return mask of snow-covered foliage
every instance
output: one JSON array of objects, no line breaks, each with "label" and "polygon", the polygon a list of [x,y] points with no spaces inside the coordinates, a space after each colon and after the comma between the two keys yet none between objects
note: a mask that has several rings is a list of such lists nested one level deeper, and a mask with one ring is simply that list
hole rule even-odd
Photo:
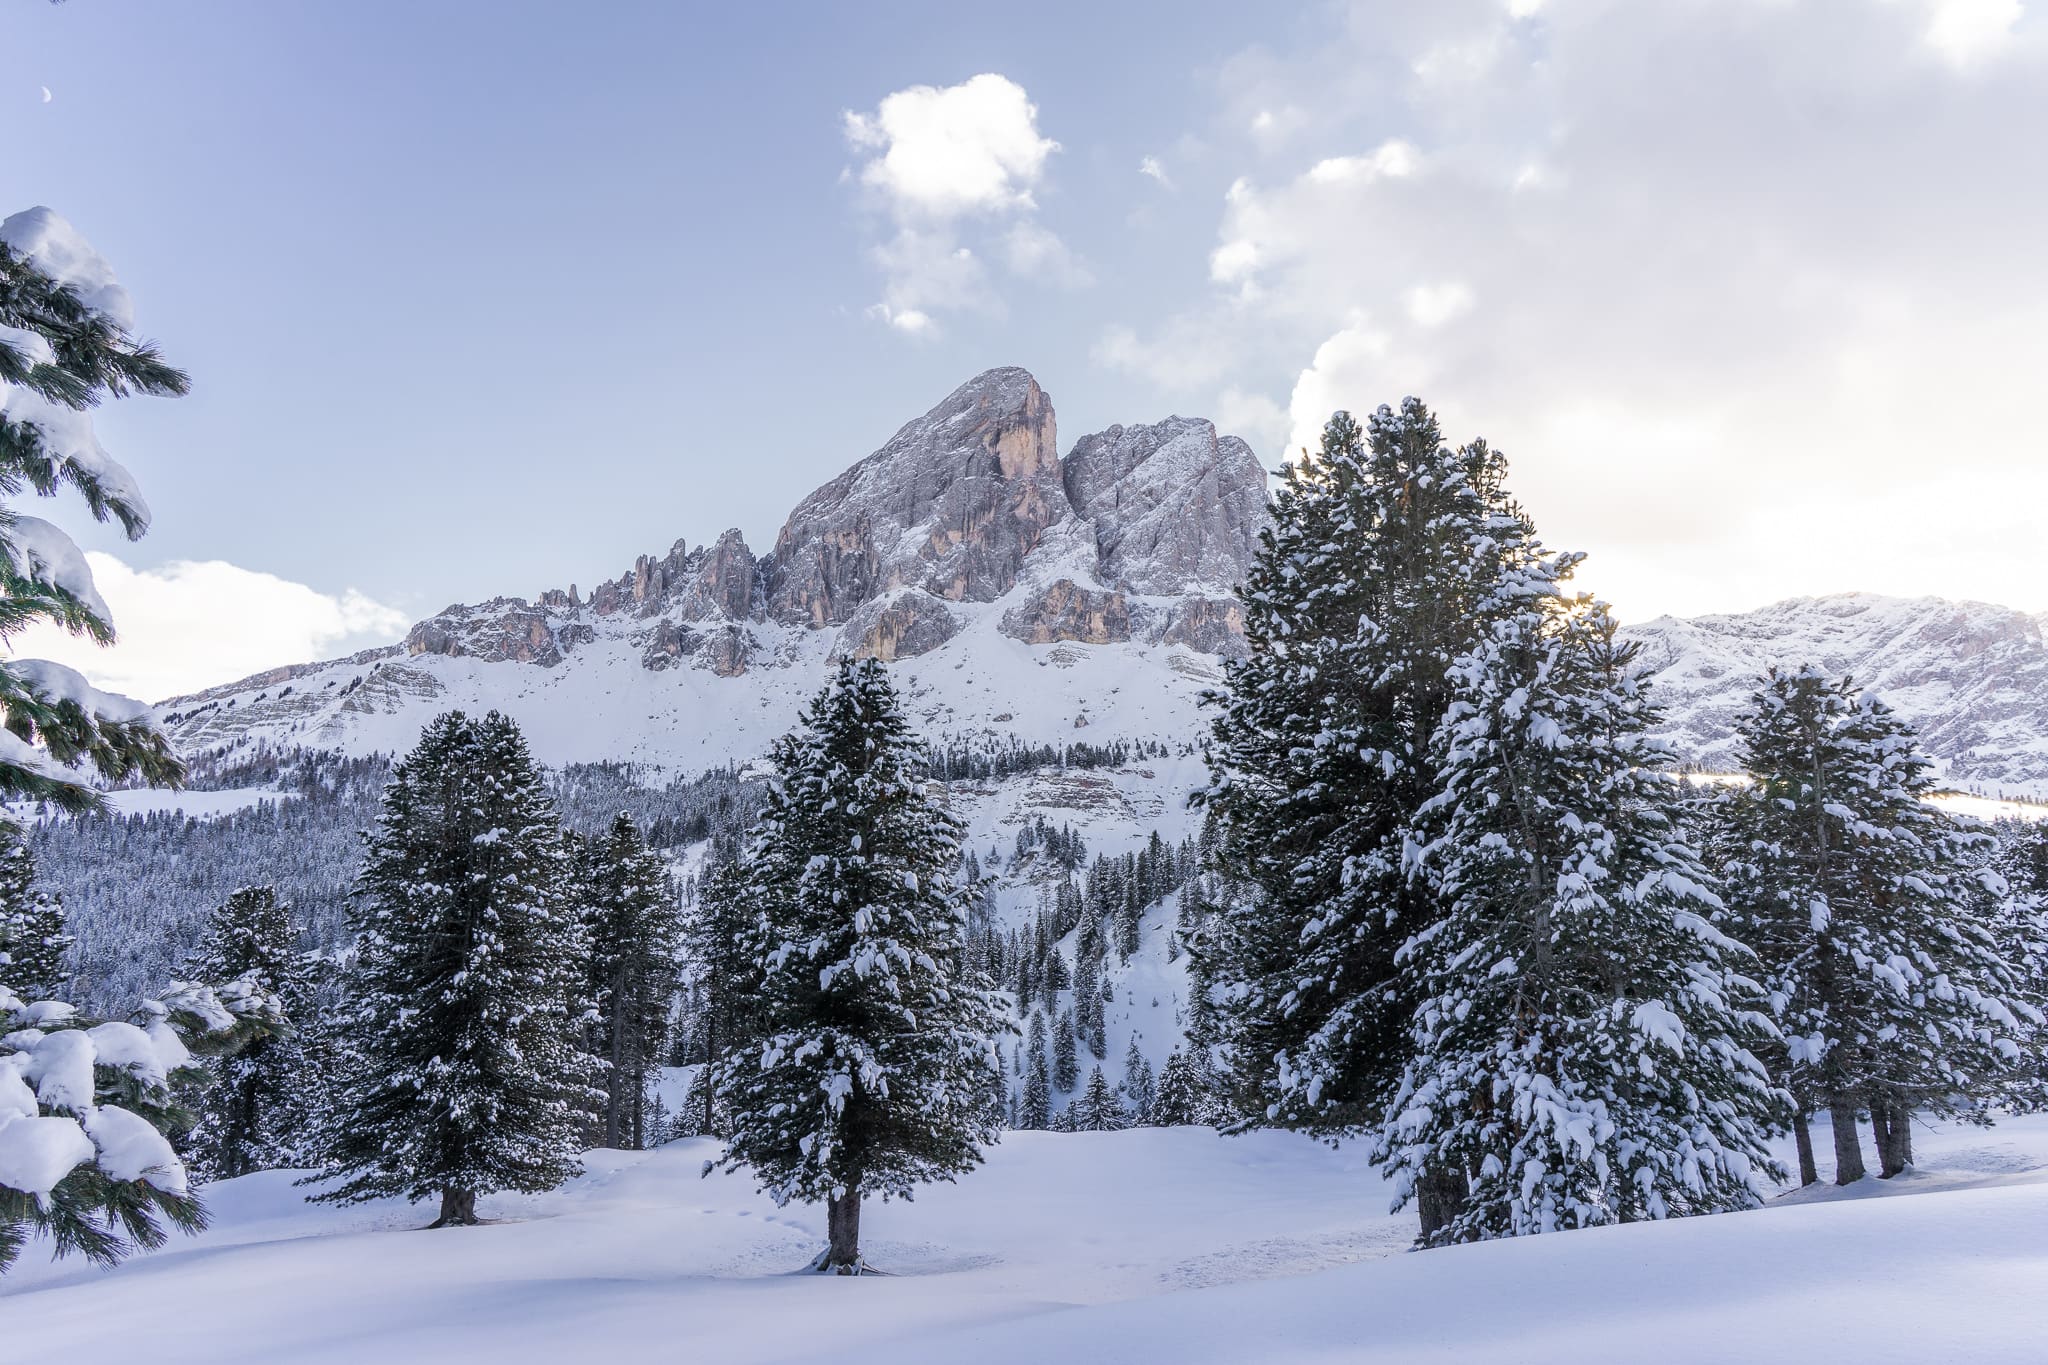
[{"label": "snow-covered foliage", "polygon": [[184,1164],[165,1135],[182,1121],[173,1083],[190,1075],[196,1054],[234,1050],[277,1030],[283,1021],[278,1001],[253,974],[212,986],[176,981],[160,998],[142,1002],[132,1022],[95,1020],[60,1002],[25,1003],[0,983],[0,1017],[11,1029],[0,1037],[0,1272],[13,1262],[30,1236],[40,1232],[52,1237],[58,1255],[78,1252],[100,1264],[111,1264],[135,1248],[160,1246],[169,1225],[190,1231],[204,1225]]},{"label": "snow-covered foliage", "polygon": [[[1448,698],[1448,669],[1485,633],[1500,574],[1536,554],[1532,530],[1504,492],[1505,460],[1481,441],[1452,450],[1426,406],[1411,398],[1397,412],[1382,406],[1363,431],[1346,412],[1331,418],[1319,454],[1290,467],[1244,592],[1249,656],[1231,666],[1212,741],[1216,783],[1203,797],[1221,827],[1218,866],[1234,883],[1210,946],[1228,1045],[1239,1080],[1268,1121],[1333,1136],[1370,1130],[1401,1082],[1418,984],[1395,967],[1395,951],[1439,917],[1431,888],[1411,873],[1418,814],[1440,787],[1430,753]],[[1424,1201],[1424,1225],[1434,1221],[1434,1196]]]},{"label": "snow-covered foliage", "polygon": [[[189,386],[185,375],[161,362],[153,346],[133,338],[130,302],[105,262],[67,222],[39,207],[0,220],[0,495],[11,499],[26,490],[46,499],[67,486],[80,495],[96,520],[117,520],[132,539],[145,534],[150,516],[133,479],[99,444],[89,412],[100,400],[132,393],[181,394]],[[69,810],[97,809],[101,800],[92,780],[176,781],[181,767],[140,706],[94,689],[73,670],[45,662],[0,657],[0,797],[45,799]],[[82,552],[57,525],[0,502],[0,645],[35,621],[47,621],[102,643],[112,642],[113,626]]]},{"label": "snow-covered foliage", "polygon": [[1656,718],[1631,656],[1603,607],[1561,595],[1547,563],[1503,583],[1514,605],[1450,671],[1451,702],[1434,748],[1443,788],[1424,808],[1418,865],[1442,903],[1442,918],[1409,937],[1396,959],[1424,993],[1412,1023],[1412,1053],[1380,1134],[1381,1147],[1404,1202],[1431,1170],[1461,1171],[1469,1183],[1458,1212],[1429,1238],[1438,1244],[1755,1206],[1783,1101],[1753,1049],[1775,1036],[1751,953],[1712,924],[1722,906],[1700,857],[1679,832],[1679,786],[1658,772],[1667,757],[1643,736]]},{"label": "snow-covered foliage", "polygon": [[596,1103],[587,1055],[580,1050],[583,943],[560,826],[516,726],[495,711],[478,721],[456,712],[439,718],[395,770],[361,878],[355,955],[345,975],[342,1035],[351,1051],[320,1137],[328,1186],[316,1198],[346,1203],[388,1194],[441,1198],[442,1223],[472,1223],[478,1194],[551,1189],[578,1170],[580,1122]]},{"label": "snow-covered foliage", "polygon": [[971,1171],[997,1132],[993,1036],[1001,1022],[988,981],[966,961],[968,889],[956,882],[962,827],[927,795],[923,746],[912,736],[881,663],[845,661],[805,714],[804,724],[774,746],[777,781],[745,858],[760,984],[761,1042],[720,1077],[734,1127],[727,1163],[751,1166],[774,1199],[830,1203],[834,1236],[818,1266],[844,1273],[859,1269],[858,1216],[863,1196],[910,1197],[920,1185]]}]

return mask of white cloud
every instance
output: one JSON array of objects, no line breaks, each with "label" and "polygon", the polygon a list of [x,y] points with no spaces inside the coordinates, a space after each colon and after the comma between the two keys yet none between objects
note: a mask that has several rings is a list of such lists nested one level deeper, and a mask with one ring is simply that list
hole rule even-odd
[{"label": "white cloud", "polygon": [[1173,184],[1160,159],[1154,156],[1147,155],[1141,158],[1138,169],[1140,174],[1154,180],[1165,188],[1171,189]]},{"label": "white cloud", "polygon": [[[1860,586],[1983,598],[2048,610],[2048,541],[2019,531],[1987,538],[1991,510],[2048,501],[2048,467],[2035,460],[2039,375],[2048,371],[2048,278],[2038,270],[2038,224],[2048,213],[2048,181],[2016,176],[2048,122],[2048,44],[2009,0],[1637,6],[1575,0],[1531,4],[1360,2],[1295,54],[1261,49],[1225,64],[1216,119],[1247,176],[1226,195],[1206,262],[1209,297],[1163,318],[1106,329],[1095,356],[1201,410],[1263,392],[1287,403],[1287,449],[1313,442],[1332,408],[1367,409],[1414,392],[1437,407],[1454,440],[1486,435],[1513,458],[1515,488],[1554,544],[1594,551],[1585,581],[1631,615],[1742,608],[1787,595]],[[1260,110],[1296,109],[1285,145],[1249,125]],[[1489,54],[1483,82],[1447,81],[1453,53]],[[1334,93],[1306,111],[1286,101],[1304,88]]]},{"label": "white cloud", "polygon": [[1443,326],[1469,312],[1475,302],[1471,289],[1461,281],[1453,280],[1435,284],[1419,284],[1408,290],[1405,297],[1407,315],[1419,326],[1432,329]]},{"label": "white cloud", "polygon": [[845,113],[845,135],[854,149],[874,154],[859,171],[861,182],[881,191],[898,217],[946,220],[963,215],[1033,207],[1032,191],[1043,176],[1046,160],[1060,145],[1038,133],[1036,109],[1021,86],[998,74],[984,73],[953,87],[915,86],[887,95],[872,114]]},{"label": "white cloud", "polygon": [[1001,302],[988,281],[975,245],[998,254],[1012,271],[1072,288],[1089,282],[1088,272],[1055,233],[1035,221],[1036,191],[1059,144],[1038,132],[1037,109],[1021,86],[999,74],[984,73],[952,87],[915,86],[887,95],[871,113],[845,113],[842,129],[852,149],[864,157],[855,176],[875,207],[894,224],[894,233],[870,248],[884,278],[884,299],[868,312],[900,331],[924,336],[935,332],[939,314],[963,310],[1001,313]]},{"label": "white cloud", "polygon": [[151,702],[244,677],[286,661],[310,661],[396,640],[409,624],[405,615],[350,588],[337,594],[221,561],[178,561],[139,571],[113,555],[92,551],[86,556],[120,635],[116,645],[103,649],[48,625],[34,626],[11,642],[15,655],[50,659],[76,668],[100,687]]},{"label": "white cloud", "polygon": [[1400,178],[1413,175],[1419,167],[1420,157],[1416,148],[1406,141],[1396,139],[1385,142],[1370,155],[1331,157],[1318,162],[1309,169],[1306,177],[1315,184],[1369,183],[1382,177]]},{"label": "white cloud", "polygon": [[1925,34],[1926,43],[1957,68],[1965,68],[1995,53],[2005,45],[2024,10],[2019,0],[1935,0]]}]

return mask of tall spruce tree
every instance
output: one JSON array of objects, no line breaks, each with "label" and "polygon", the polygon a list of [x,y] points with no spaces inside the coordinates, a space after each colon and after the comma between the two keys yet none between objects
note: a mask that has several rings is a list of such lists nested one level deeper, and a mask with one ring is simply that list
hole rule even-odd
[{"label": "tall spruce tree", "polygon": [[395,767],[358,887],[356,955],[346,974],[347,1030],[354,1057],[326,1123],[324,1179],[334,1182],[314,1198],[341,1203],[393,1195],[441,1199],[435,1227],[475,1223],[478,1196],[502,1190],[533,1192],[551,1189],[578,1171],[578,1120],[596,1101],[588,1058],[579,1045],[584,942],[566,880],[562,833],[538,772],[514,723],[495,711],[478,721],[453,711],[430,722],[416,748]]},{"label": "tall spruce tree", "polygon": [[18,826],[0,820],[0,980],[27,1001],[64,999],[68,977],[63,960],[73,941],[65,928],[65,915],[61,897],[36,888],[36,861]]},{"label": "tall spruce tree", "polygon": [[701,1104],[700,1132],[719,1135],[717,1095],[724,1070],[759,1041],[759,967],[752,945],[758,942],[759,909],[749,893],[748,877],[739,860],[739,850],[714,847],[712,864],[697,885],[694,910],[684,922],[684,950],[696,998],[703,1071],[694,1095]]},{"label": "tall spruce tree", "polygon": [[209,1059],[190,1142],[195,1164],[205,1177],[221,1179],[297,1164],[303,1153],[307,1115],[304,1105],[305,1057],[293,1024],[311,1003],[307,968],[295,950],[289,907],[279,902],[272,886],[238,888],[215,912],[202,945],[186,967],[189,975],[197,981],[225,981],[247,976],[278,999],[283,1024],[269,1035],[229,1055]]},{"label": "tall spruce tree", "polygon": [[[1504,491],[1505,460],[1481,441],[1453,451],[1426,406],[1411,397],[1396,412],[1382,406],[1363,431],[1347,412],[1330,419],[1319,452],[1287,468],[1243,592],[1248,656],[1228,665],[1209,755],[1215,782],[1199,798],[1215,819],[1214,865],[1229,885],[1204,957],[1217,988],[1218,1020],[1251,1120],[1335,1138],[1372,1131],[1405,1073],[1419,984],[1395,964],[1395,950],[1438,918],[1432,891],[1409,874],[1417,814],[1438,789],[1431,745],[1449,701],[1448,669],[1486,631],[1486,608],[1504,571],[1534,555],[1533,531]],[[1423,1174],[1417,1200],[1426,1235],[1456,1216],[1463,1176],[1448,1168]]]},{"label": "tall spruce tree", "polygon": [[1062,1092],[1072,1092],[1079,1079],[1076,1039],[1078,1026],[1073,1009],[1069,1007],[1061,1012],[1054,1025],[1054,1048],[1052,1082],[1055,1088]]},{"label": "tall spruce tree", "polygon": [[830,1243],[814,1264],[821,1271],[854,1275],[862,1269],[858,1238],[862,1200],[870,1196],[910,1198],[919,1185],[970,1171],[997,1134],[986,1100],[1000,1018],[991,985],[965,964],[969,890],[956,880],[963,827],[926,794],[927,752],[911,733],[881,662],[845,660],[804,713],[800,728],[776,742],[771,754],[778,774],[748,860],[762,912],[759,960],[765,1033],[756,1061],[729,1069],[723,1082],[735,1128],[725,1164],[751,1166],[773,1199],[825,1201]]},{"label": "tall spruce tree", "polygon": [[1441,918],[1412,934],[1396,957],[1426,993],[1412,1024],[1412,1056],[1385,1118],[1380,1155],[1403,1200],[1434,1170],[1459,1171],[1470,1183],[1462,1208],[1426,1239],[1439,1244],[1755,1206],[1783,1102],[1754,1050],[1775,1035],[1751,953],[1712,925],[1721,905],[1699,856],[1677,829],[1678,785],[1659,772],[1668,756],[1644,736],[1658,716],[1605,608],[1557,593],[1553,565],[1509,575],[1502,589],[1513,600],[1481,643],[1451,668],[1452,699],[1435,748],[1445,788],[1423,810],[1421,864],[1442,908]]},{"label": "tall spruce tree", "polygon": [[1915,1110],[1980,1114],[2010,1078],[2022,1039],[2040,1022],[1982,917],[1986,872],[1976,854],[1981,840],[1925,800],[1934,782],[1909,726],[1848,680],[1807,667],[1772,670],[1737,726],[1750,785],[1730,792],[1722,807],[1731,931],[1761,954],[1785,1039],[1778,1063],[1800,1110],[1803,1180],[1815,1177],[1803,1112],[1815,1106],[1831,1111],[1838,1184],[1866,1174],[1857,1127],[1859,1110],[1870,1111],[1883,1175],[1895,1175],[1911,1163],[1911,1116]]},{"label": "tall spruce tree", "polygon": [[592,1046],[603,1065],[603,1146],[639,1150],[648,1144],[646,1105],[650,1078],[665,1054],[678,975],[681,932],[680,908],[663,859],[651,851],[629,813],[620,813],[604,837],[590,841],[579,860],[578,890],[589,948],[584,991],[595,1012]]}]

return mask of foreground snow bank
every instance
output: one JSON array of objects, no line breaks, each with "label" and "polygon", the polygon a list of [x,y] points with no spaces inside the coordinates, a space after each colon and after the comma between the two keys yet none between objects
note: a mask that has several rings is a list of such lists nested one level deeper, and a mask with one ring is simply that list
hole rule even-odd
[{"label": "foreground snow bank", "polygon": [[1278,1133],[1223,1140],[1201,1129],[1011,1136],[980,1172],[907,1205],[870,1206],[863,1244],[891,1279],[841,1280],[795,1274],[823,1241],[821,1213],[772,1207],[741,1177],[698,1178],[711,1144],[686,1141],[650,1154],[594,1152],[584,1177],[550,1196],[486,1201],[496,1226],[422,1233],[432,1211],[387,1202],[342,1209],[306,1207],[284,1172],[211,1186],[212,1231],[103,1274],[73,1262],[23,1265],[0,1285],[9,1359],[116,1359],[132,1351],[139,1322],[158,1365],[217,1361],[225,1330],[242,1358],[299,1362],[558,1362],[614,1355],[699,1361],[1004,1362],[1610,1361],[2039,1361],[2048,1326],[2048,1119],[2026,1119],[1991,1130],[1943,1130],[1921,1136],[1922,1172],[1908,1181],[1794,1198],[1759,1213],[1591,1231],[1406,1256],[1413,1218],[1387,1216],[1387,1190],[1358,1156]]}]

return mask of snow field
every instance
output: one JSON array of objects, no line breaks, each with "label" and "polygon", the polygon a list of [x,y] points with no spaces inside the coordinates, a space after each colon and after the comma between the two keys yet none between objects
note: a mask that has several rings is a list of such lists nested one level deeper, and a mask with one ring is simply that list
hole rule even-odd
[{"label": "snow field", "polygon": [[486,1199],[493,1226],[420,1233],[432,1210],[386,1201],[345,1209],[307,1207],[281,1171],[210,1186],[213,1229],[105,1273],[31,1252],[4,1282],[7,1358],[117,1359],[133,1349],[133,1323],[151,1322],[149,1356],[161,1365],[217,1360],[225,1339],[241,1358],[302,1362],[558,1362],[621,1354],[706,1362],[1177,1362],[1809,1362],[2039,1362],[2048,1322],[2048,1116],[1994,1127],[1922,1130],[1920,1172],[1897,1182],[1794,1195],[1763,1211],[1404,1254],[1413,1219],[1386,1214],[1386,1189],[1358,1153],[1275,1132],[1221,1140],[1203,1128],[1009,1135],[980,1171],[907,1204],[869,1205],[862,1241],[887,1278],[850,1280],[796,1274],[824,1239],[822,1209],[773,1207],[744,1176],[697,1174],[716,1146],[692,1139],[649,1153],[593,1152],[585,1176],[547,1196]]}]

